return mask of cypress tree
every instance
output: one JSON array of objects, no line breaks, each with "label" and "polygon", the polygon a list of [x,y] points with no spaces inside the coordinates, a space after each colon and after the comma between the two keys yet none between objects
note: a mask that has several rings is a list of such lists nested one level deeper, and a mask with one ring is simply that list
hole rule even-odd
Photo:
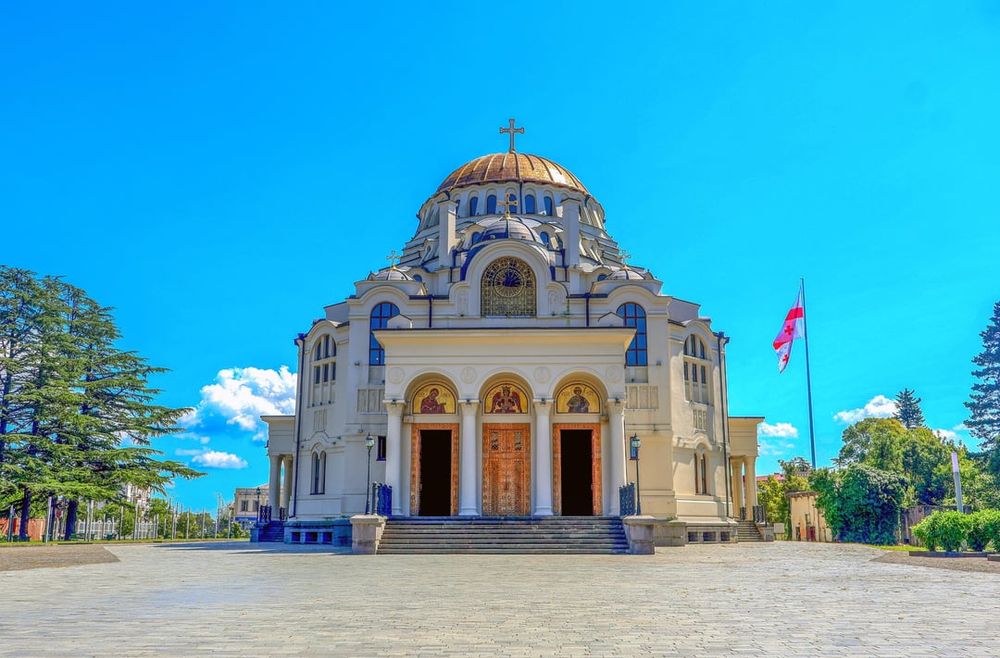
[{"label": "cypress tree", "polygon": [[973,384],[969,402],[964,403],[971,413],[969,420],[964,421],[971,435],[982,440],[982,447],[989,457],[994,472],[1000,475],[1000,301],[994,305],[993,315],[987,327],[980,335],[983,341],[983,351],[972,360],[976,367],[972,374],[978,380]]},{"label": "cypress tree", "polygon": [[901,424],[908,429],[915,429],[924,426],[925,422],[920,406],[921,398],[916,397],[914,390],[905,388],[896,395],[897,410],[894,416]]}]

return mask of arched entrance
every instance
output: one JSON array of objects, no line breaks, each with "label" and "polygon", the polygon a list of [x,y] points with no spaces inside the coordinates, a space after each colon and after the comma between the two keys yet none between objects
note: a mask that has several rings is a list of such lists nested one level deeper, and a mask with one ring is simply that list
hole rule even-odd
[{"label": "arched entrance", "polygon": [[518,382],[510,379],[500,379],[485,387],[482,403],[484,422],[482,429],[483,445],[482,510],[483,516],[529,516],[531,507],[531,426],[529,420],[529,410],[530,398],[525,387]]},{"label": "arched entrance", "polygon": [[560,389],[555,398],[555,408],[557,422],[553,426],[553,512],[565,516],[599,516],[603,513],[602,496],[602,461],[601,426],[599,420],[601,408],[601,397],[593,387],[581,381],[568,383]]},{"label": "arched entrance", "polygon": [[453,389],[444,381],[426,381],[415,389],[410,399],[410,408],[413,419],[411,439],[410,513],[414,516],[447,516],[456,515],[458,511],[459,443],[459,424],[454,422],[444,422],[456,417],[456,399]]}]

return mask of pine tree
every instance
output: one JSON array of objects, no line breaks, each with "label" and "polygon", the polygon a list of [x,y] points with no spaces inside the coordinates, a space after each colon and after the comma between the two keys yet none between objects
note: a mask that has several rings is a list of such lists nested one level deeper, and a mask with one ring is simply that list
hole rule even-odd
[{"label": "pine tree", "polygon": [[897,410],[894,416],[902,425],[908,429],[915,429],[924,426],[925,423],[922,411],[920,407],[921,398],[916,397],[914,390],[905,388],[896,395]]},{"label": "pine tree", "polygon": [[1000,301],[994,305],[993,315],[986,329],[980,334],[983,341],[983,351],[974,358],[973,362],[977,367],[972,374],[978,380],[973,385],[969,401],[965,403],[972,416],[965,422],[971,435],[982,440],[982,447],[989,456],[995,473],[1000,474]]}]

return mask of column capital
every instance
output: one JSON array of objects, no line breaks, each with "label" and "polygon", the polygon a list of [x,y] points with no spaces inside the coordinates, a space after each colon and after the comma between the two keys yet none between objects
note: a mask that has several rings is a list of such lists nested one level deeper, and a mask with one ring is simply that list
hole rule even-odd
[{"label": "column capital", "polygon": [[405,407],[405,402],[397,400],[384,400],[383,403],[389,416],[397,417],[401,417]]},{"label": "column capital", "polygon": [[621,414],[623,413],[626,405],[626,401],[623,395],[621,398],[608,398],[607,403],[608,413]]},{"label": "column capital", "polygon": [[471,399],[469,400],[459,400],[458,403],[462,416],[470,416],[475,415],[479,404],[479,399]]},{"label": "column capital", "polygon": [[551,399],[543,399],[539,400],[533,400],[532,403],[537,415],[548,415],[551,409],[552,401]]}]

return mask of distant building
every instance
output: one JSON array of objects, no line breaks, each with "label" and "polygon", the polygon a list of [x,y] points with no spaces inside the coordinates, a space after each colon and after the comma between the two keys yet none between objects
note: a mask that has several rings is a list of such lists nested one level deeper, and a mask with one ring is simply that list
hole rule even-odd
[{"label": "distant building", "polygon": [[816,503],[818,494],[813,491],[803,491],[789,494],[790,512],[790,527],[786,538],[796,541],[810,541],[829,542],[833,541],[832,533]]},{"label": "distant building", "polygon": [[237,488],[234,495],[233,510],[233,520],[242,525],[249,526],[257,520],[258,511],[261,506],[267,504],[269,487],[265,484],[257,487],[245,488]]}]

